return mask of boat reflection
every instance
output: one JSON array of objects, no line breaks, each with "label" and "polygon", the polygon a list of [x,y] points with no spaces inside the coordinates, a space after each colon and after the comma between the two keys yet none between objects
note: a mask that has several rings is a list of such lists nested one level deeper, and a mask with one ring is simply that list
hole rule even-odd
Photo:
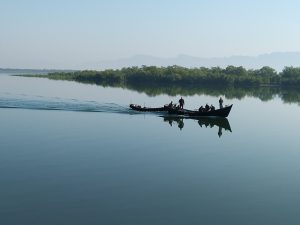
[{"label": "boat reflection", "polygon": [[169,123],[170,126],[173,126],[173,124],[176,124],[180,130],[182,130],[184,126],[184,120],[188,120],[188,119],[197,121],[200,127],[211,128],[212,128],[215,126],[219,127],[218,128],[218,136],[221,137],[223,132],[223,130],[232,132],[230,125],[230,124],[227,118],[221,118],[201,117],[196,117],[198,118],[192,117],[188,117],[170,116],[162,116],[164,121]]}]

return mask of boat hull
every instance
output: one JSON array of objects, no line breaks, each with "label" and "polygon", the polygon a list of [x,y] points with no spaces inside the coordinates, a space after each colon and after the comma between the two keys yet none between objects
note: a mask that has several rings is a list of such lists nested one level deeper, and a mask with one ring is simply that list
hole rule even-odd
[{"label": "boat hull", "polygon": [[148,107],[142,107],[139,105],[135,104],[131,104],[129,105],[131,109],[136,111],[143,112],[162,112],[164,111],[166,112],[170,109],[166,106],[154,108]]},{"label": "boat hull", "polygon": [[223,108],[214,110],[206,111],[195,111],[183,109],[169,108],[168,111],[169,114],[182,115],[192,117],[224,117],[222,118],[228,117],[232,107],[232,105],[231,105]]},{"label": "boat hull", "polygon": [[232,105],[219,109],[207,111],[196,111],[184,109],[180,109],[172,107],[165,105],[162,107],[150,108],[152,107],[143,107],[139,105],[135,104],[131,104],[129,105],[132,110],[133,110],[141,112],[166,112],[170,114],[177,115],[181,115],[189,117],[220,117],[224,118],[228,117],[232,107]]}]

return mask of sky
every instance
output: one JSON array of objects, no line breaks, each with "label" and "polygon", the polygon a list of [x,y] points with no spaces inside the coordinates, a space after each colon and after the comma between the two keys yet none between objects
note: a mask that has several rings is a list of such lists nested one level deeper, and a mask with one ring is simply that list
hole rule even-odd
[{"label": "sky", "polygon": [[72,69],[80,65],[96,63],[102,60],[111,60],[130,57],[137,55],[149,55],[159,57],[175,57],[182,54],[199,57],[228,57],[234,55],[252,56],[274,52],[291,52],[300,51],[300,31],[299,27],[300,17],[300,1],[296,0],[183,0],[109,0],[105,1],[99,0],[0,0],[0,68],[63,68]]}]

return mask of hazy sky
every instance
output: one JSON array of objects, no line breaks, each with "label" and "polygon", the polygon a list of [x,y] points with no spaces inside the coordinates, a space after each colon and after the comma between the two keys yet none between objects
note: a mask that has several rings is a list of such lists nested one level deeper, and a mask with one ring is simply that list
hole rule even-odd
[{"label": "hazy sky", "polygon": [[74,68],[81,65],[107,59],[116,59],[141,54],[163,57],[174,57],[180,54],[205,57],[214,57],[238,55],[255,55],[273,52],[300,51],[300,31],[299,27],[300,19],[300,1],[296,0],[204,0],[109,0],[105,1],[99,0],[0,0],[0,67],[47,68]]}]

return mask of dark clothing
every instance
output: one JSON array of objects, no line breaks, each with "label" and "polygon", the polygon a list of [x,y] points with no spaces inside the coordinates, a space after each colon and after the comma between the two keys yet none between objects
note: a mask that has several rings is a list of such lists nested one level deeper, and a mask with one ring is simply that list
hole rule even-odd
[{"label": "dark clothing", "polygon": [[208,104],[205,105],[205,110],[208,111],[209,111],[210,108]]},{"label": "dark clothing", "polygon": [[219,103],[220,108],[223,108],[223,100],[220,96]]},{"label": "dark clothing", "polygon": [[184,99],[182,97],[179,101],[179,105],[181,109],[183,109],[184,101]]}]

